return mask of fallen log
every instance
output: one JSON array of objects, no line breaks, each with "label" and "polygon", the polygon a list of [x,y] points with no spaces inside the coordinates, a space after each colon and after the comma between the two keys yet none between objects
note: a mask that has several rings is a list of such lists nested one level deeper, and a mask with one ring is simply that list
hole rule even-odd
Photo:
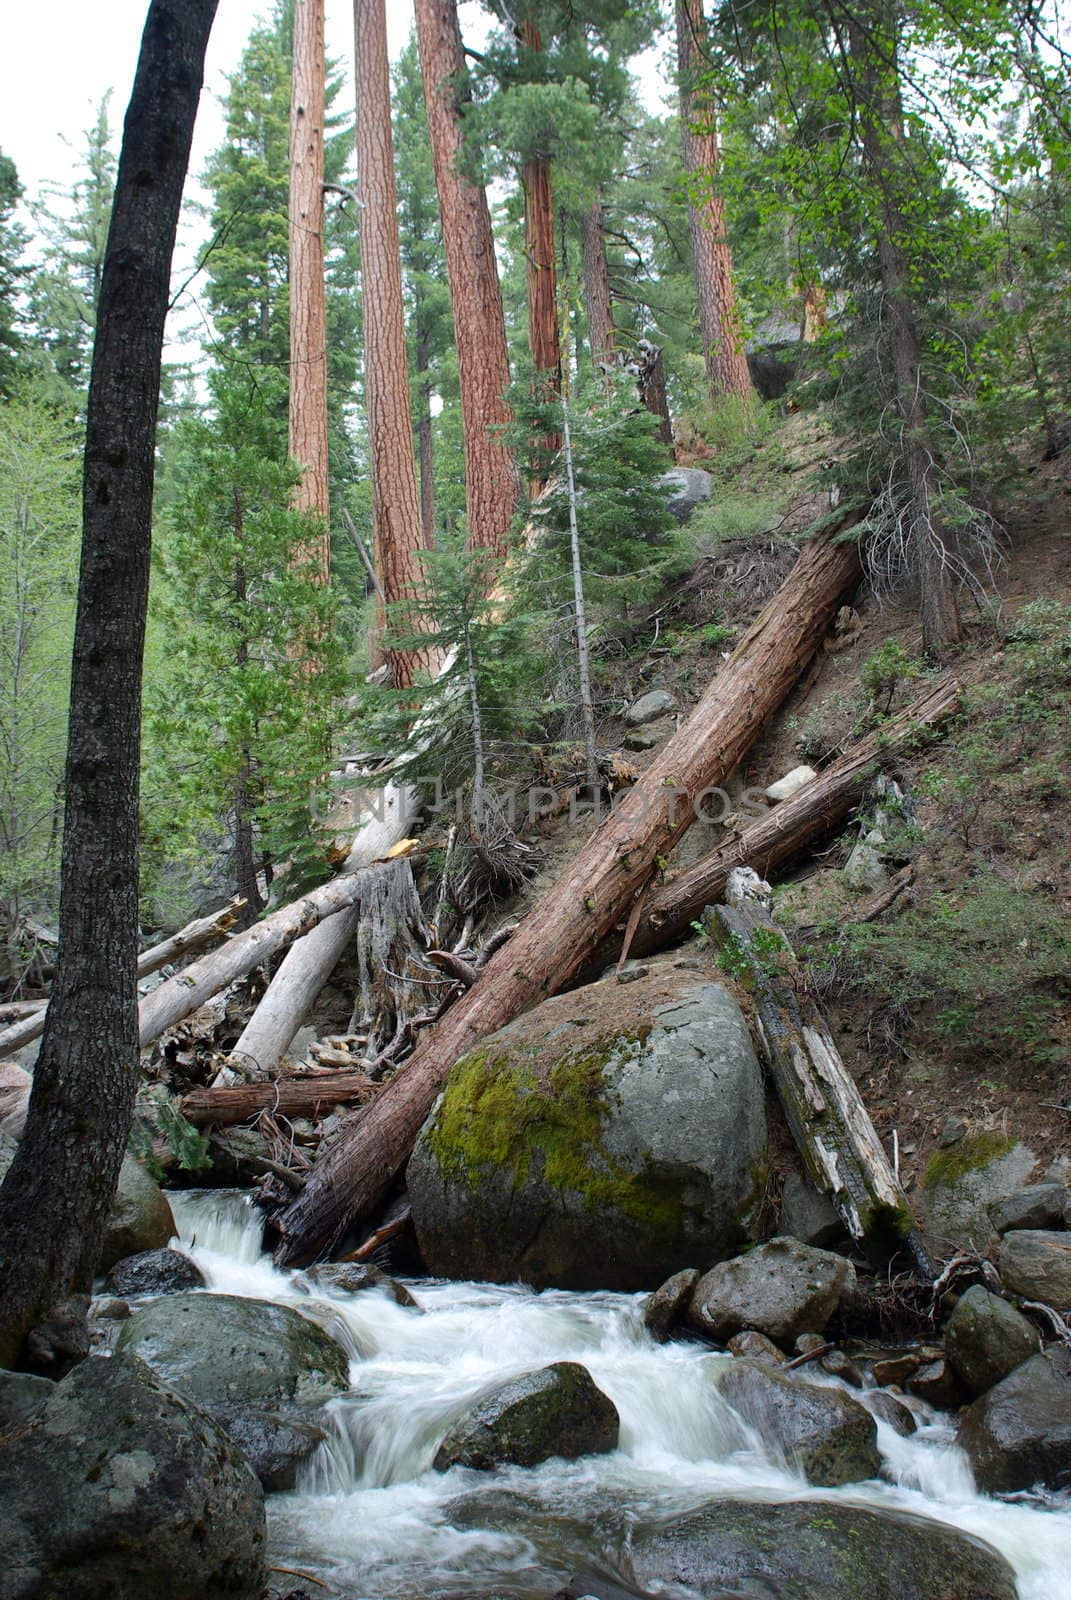
[{"label": "fallen log", "polygon": [[408,1157],[420,1127],[451,1065],[477,1042],[538,1001],[560,990],[582,967],[695,817],[695,804],[706,789],[726,779],[811,660],[845,592],[858,582],[861,572],[855,542],[835,542],[833,529],[805,546],[791,574],[717,674],[694,711],[634,786],[615,797],[615,808],[509,940],[490,960],[472,987],[423,1039],[406,1066],[355,1122],[346,1127],[313,1172],[301,1196],[276,1219],[281,1264],[303,1261],[333,1245],[347,1227],[375,1206]]},{"label": "fallen log", "polygon": [[367,882],[367,872],[336,878],[298,900],[284,906],[157,987],[141,1001],[139,1008],[140,1041],[143,1048],[223,989],[332,914],[358,902]]},{"label": "fallen log", "polygon": [[[931,685],[904,712],[855,744],[811,782],[689,868],[648,892],[641,903],[628,949],[629,957],[641,957],[680,941],[704,908],[722,899],[732,869],[749,865],[764,879],[783,863],[796,857],[826,834],[858,803],[883,756],[904,748],[923,730],[932,729],[953,714],[960,700],[956,680],[946,673]],[[617,933],[595,952],[588,966],[592,974],[613,961],[621,947],[622,939]]]},{"label": "fallen log", "polygon": [[769,913],[769,886],[748,868],[737,868],[727,889],[731,904],[716,906],[710,934],[722,950],[722,964],[750,997],[753,1024],[795,1142],[812,1182],[831,1199],[849,1234],[875,1261],[884,1262],[903,1248],[910,1253],[920,1274],[928,1281],[935,1279],[934,1267],[914,1221],[908,1201],[883,1148],[857,1088],[840,1055],[823,1012],[785,934]]},{"label": "fallen log", "polygon": [[47,1005],[47,999],[43,998],[38,1000],[28,1001],[14,1001],[0,1004],[0,1022],[11,1023],[35,1016],[44,1010]]},{"label": "fallen log", "polygon": [[245,1122],[263,1112],[291,1117],[316,1117],[323,1108],[369,1099],[379,1088],[363,1073],[338,1071],[281,1078],[276,1080],[193,1090],[179,1102],[183,1116],[196,1126],[229,1126]]},{"label": "fallen log", "polygon": [[[224,908],[193,921],[177,933],[140,954],[137,963],[137,978],[143,978],[228,932],[234,925],[238,914],[246,903],[244,899],[235,898]],[[43,1002],[32,1014],[0,1033],[0,1057],[17,1051],[40,1036],[44,1031],[47,1002]]]}]

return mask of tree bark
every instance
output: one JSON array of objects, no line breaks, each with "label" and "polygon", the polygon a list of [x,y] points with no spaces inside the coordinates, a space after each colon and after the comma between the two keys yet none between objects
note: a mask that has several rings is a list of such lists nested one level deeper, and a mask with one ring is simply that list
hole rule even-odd
[{"label": "tree bark", "polygon": [[[552,186],[549,160],[539,154],[524,162],[521,177],[524,206],[525,252],[527,267],[527,287],[529,343],[538,382],[544,395],[560,395],[562,390],[562,363],[558,319],[557,273]],[[536,52],[543,50],[539,27],[529,18],[523,18],[516,33],[523,46]]]},{"label": "tree bark", "polygon": [[834,1042],[828,1024],[785,935],[762,904],[750,900],[716,908],[711,931],[731,972],[751,998],[752,1020],[795,1141],[812,1181],[832,1202],[851,1236],[878,1263],[907,1247],[924,1277],[932,1282],[934,1269],[913,1219],[909,1203],[893,1171],[857,1089]]},{"label": "tree bark", "polygon": [[601,201],[595,200],[583,214],[581,220],[582,264],[585,305],[592,361],[597,369],[613,363],[615,353],[615,332],[612,313],[612,300]]},{"label": "tree bark", "polygon": [[[184,929],[140,954],[137,961],[137,979],[141,979],[223,935],[234,925],[244,909],[244,901],[238,897],[222,910],[191,922]],[[44,1015],[47,1002],[41,1002],[21,1018],[11,1018],[13,1024],[0,1034],[0,1058],[16,1053],[41,1035],[44,1030]],[[1,1018],[5,1008],[0,1008]]]},{"label": "tree bark", "polygon": [[[429,549],[435,547],[435,495],[432,422],[431,409],[432,385],[424,376],[419,385],[420,407],[416,430],[422,542]],[[419,373],[426,374],[429,360],[429,341],[422,317],[419,313],[415,344],[415,363]]]},{"label": "tree bark", "polygon": [[180,1106],[183,1116],[196,1126],[228,1126],[243,1123],[264,1111],[289,1117],[318,1117],[321,1111],[336,1105],[368,1100],[380,1087],[362,1072],[340,1070],[283,1078],[268,1082],[198,1089],[185,1096]]},{"label": "tree bark", "polygon": [[92,1279],[129,1129],[139,1066],[135,1007],[138,921],[138,806],[142,664],[148,587],[156,420],[171,260],[208,40],[217,0],[151,0],[125,125],[99,301],[88,405],[84,470],[82,558],[72,667],[57,976],[34,1078],[25,1132],[0,1193],[0,1364],[22,1363],[55,1372],[88,1353],[86,1314]]},{"label": "tree bark", "polygon": [[961,638],[961,627],[945,529],[939,516],[934,443],[925,402],[921,343],[912,282],[912,269],[905,244],[913,226],[907,214],[918,180],[912,178],[910,154],[905,150],[898,56],[899,37],[894,13],[869,7],[848,13],[848,36],[858,104],[860,136],[864,173],[878,201],[880,216],[877,247],[901,429],[901,450],[911,508],[911,552],[919,585],[924,648],[936,656]]},{"label": "tree bark", "polygon": [[454,322],[464,434],[467,515],[470,543],[504,556],[520,490],[520,479],[503,431],[511,417],[505,400],[510,378],[502,300],[486,191],[466,178],[459,169],[462,141],[460,106],[467,75],[455,0],[416,0],[415,9],[419,51]]},{"label": "tree bark", "polygon": [[[414,461],[393,144],[385,6],[384,0],[354,0],[357,111],[356,128],[365,354],[365,383],[372,485],[375,558],[386,605],[399,606],[422,595],[426,577],[419,553],[426,548]],[[419,673],[436,671],[436,653],[431,649],[390,650],[394,687],[408,687]],[[421,631],[422,617],[416,609],[399,621],[405,631]]]},{"label": "tree bark", "polygon": [[[803,789],[756,820],[738,836],[731,839],[645,896],[627,953],[638,958],[679,941],[702,911],[722,897],[732,869],[748,865],[765,878],[783,863],[797,857],[839,823],[857,803],[884,757],[910,743],[920,731],[936,727],[956,711],[960,694],[955,679],[945,675],[925,691],[900,716],[859,741]],[[598,971],[616,958],[622,945],[617,933],[593,957],[587,970]]]},{"label": "tree bark", "polygon": [[645,408],[659,419],[660,424],[657,435],[660,441],[673,449],[674,440],[666,386],[664,355],[662,348],[645,340],[640,342],[638,380],[640,395]]},{"label": "tree bark", "polygon": [[700,334],[710,395],[715,399],[730,395],[749,397],[752,391],[739,321],[730,246],[727,238],[724,202],[717,188],[721,160],[713,101],[699,81],[707,61],[706,30],[702,0],[676,0],[676,24],[683,154],[689,189],[689,216],[695,266]]},{"label": "tree bark", "polygon": [[279,1261],[300,1261],[331,1245],[349,1225],[375,1205],[406,1160],[421,1125],[449,1069],[460,1056],[520,1012],[561,989],[583,965],[589,953],[621,917],[694,818],[694,804],[704,790],[728,776],[810,660],[844,592],[860,579],[858,556],[854,543],[832,543],[828,536],[805,547],[794,570],[713,681],[691,716],[573,861],[508,942],[490,960],[474,986],[424,1039],[406,1066],[363,1115],[360,1122],[345,1129],[313,1173],[303,1195],[279,1219]]},{"label": "tree bark", "polygon": [[324,262],[324,153],[325,85],[324,0],[294,0],[292,89],[290,123],[289,271],[290,360],[289,387],[289,455],[304,471],[295,491],[294,507],[315,519],[316,537],[295,555],[300,564],[312,562],[325,585],[330,579],[327,390],[327,355]]}]

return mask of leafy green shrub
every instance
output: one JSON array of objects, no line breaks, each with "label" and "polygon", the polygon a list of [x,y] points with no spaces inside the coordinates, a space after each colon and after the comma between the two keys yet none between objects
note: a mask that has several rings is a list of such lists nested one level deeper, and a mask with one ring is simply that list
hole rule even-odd
[{"label": "leafy green shrub", "polygon": [[917,679],[922,674],[922,665],[906,651],[897,639],[889,639],[868,657],[861,670],[861,682],[873,709],[887,716],[898,690],[906,683]]}]

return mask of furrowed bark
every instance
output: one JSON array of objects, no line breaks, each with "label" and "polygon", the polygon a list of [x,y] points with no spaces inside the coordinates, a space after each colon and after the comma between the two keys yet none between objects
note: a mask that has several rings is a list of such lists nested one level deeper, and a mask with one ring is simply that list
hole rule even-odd
[{"label": "furrowed bark", "polygon": [[805,547],[792,573],[713,681],[691,716],[509,940],[490,960],[474,986],[424,1039],[407,1065],[355,1124],[342,1132],[298,1199],[278,1219],[280,1263],[304,1260],[334,1244],[345,1229],[373,1208],[404,1164],[421,1125],[451,1065],[473,1045],[530,1006],[563,988],[619,919],[694,818],[694,804],[705,789],[726,779],[810,660],[845,591],[859,582],[860,566],[854,542],[833,543],[829,534]]},{"label": "furrowed bark", "polygon": [[[909,744],[920,731],[934,728],[956,711],[959,698],[958,684],[946,674],[925,691],[900,716],[858,742],[803,789],[756,820],[753,825],[644,897],[628,953],[637,958],[673,944],[686,936],[691,923],[707,907],[722,898],[731,870],[748,865],[764,878],[830,832],[862,797],[865,787],[885,756]],[[617,958],[622,943],[617,933],[601,947],[589,966],[593,973]]]},{"label": "furrowed bark", "polygon": [[761,904],[748,901],[737,906],[716,906],[711,931],[732,973],[751,997],[753,1023],[792,1134],[812,1180],[831,1200],[851,1236],[877,1261],[884,1261],[903,1247],[910,1252],[920,1273],[931,1282],[935,1271],[915,1224],[907,1198],[894,1173],[861,1098],[832,1037],[829,1026],[784,933]]},{"label": "furrowed bark", "polygon": [[151,0],[125,123],[101,283],[87,413],[83,487],[83,531],[68,730],[57,974],[21,1143],[0,1191],[0,1366],[19,1361],[56,1374],[88,1352],[87,1302],[132,1117],[139,1065],[135,1008],[138,925],[138,815],[142,669],[150,559],[156,420],[173,248],[216,0]]},{"label": "furrowed bark", "polygon": [[335,1105],[367,1100],[377,1091],[377,1085],[363,1073],[342,1070],[284,1078],[270,1082],[198,1089],[185,1096],[180,1105],[181,1113],[196,1126],[229,1126],[242,1123],[264,1111],[289,1117],[315,1117]]},{"label": "furrowed bark", "polygon": [[[223,935],[234,925],[245,903],[240,899],[236,899],[223,909],[188,924],[186,928],[141,954],[137,962],[137,977],[141,979]],[[46,1002],[41,1002],[36,1008],[0,1034],[0,1058],[16,1052],[35,1039],[44,1031]]]},{"label": "furrowed bark", "polygon": [[592,362],[597,368],[612,363],[615,352],[615,331],[612,312],[612,300],[601,202],[597,198],[581,216],[581,230],[584,297]]}]

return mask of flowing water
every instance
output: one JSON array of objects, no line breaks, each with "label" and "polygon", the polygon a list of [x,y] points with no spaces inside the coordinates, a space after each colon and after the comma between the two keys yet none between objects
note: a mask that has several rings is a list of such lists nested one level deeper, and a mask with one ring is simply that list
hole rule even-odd
[{"label": "flowing water", "polygon": [[[964,1456],[952,1445],[949,1425],[930,1415],[909,1440],[878,1423],[884,1478],[838,1490],[814,1490],[742,1425],[717,1394],[711,1375],[727,1358],[694,1343],[654,1344],[642,1327],[639,1295],[533,1292],[522,1287],[421,1280],[408,1283],[424,1312],[401,1308],[380,1290],[348,1295],[302,1292],[300,1275],[277,1271],[260,1251],[260,1217],[242,1194],[194,1193],[172,1196],[183,1242],[217,1292],[275,1300],[313,1315],[350,1350],[352,1390],[329,1405],[331,1437],[308,1465],[299,1491],[267,1498],[272,1562],[313,1575],[346,1600],[547,1600],[574,1570],[627,1576],[630,1530],[688,1513],[717,1495],[772,1500],[814,1498],[911,1511],[982,1537],[1004,1554],[1016,1572],[1021,1600],[1071,1600],[1071,1503],[1067,1498],[995,1500],[976,1495]],[[621,1419],[620,1449],[610,1455],[487,1474],[457,1467],[444,1474],[430,1470],[436,1448],[448,1429],[483,1391],[506,1378],[561,1360],[581,1361],[617,1406]]]}]

